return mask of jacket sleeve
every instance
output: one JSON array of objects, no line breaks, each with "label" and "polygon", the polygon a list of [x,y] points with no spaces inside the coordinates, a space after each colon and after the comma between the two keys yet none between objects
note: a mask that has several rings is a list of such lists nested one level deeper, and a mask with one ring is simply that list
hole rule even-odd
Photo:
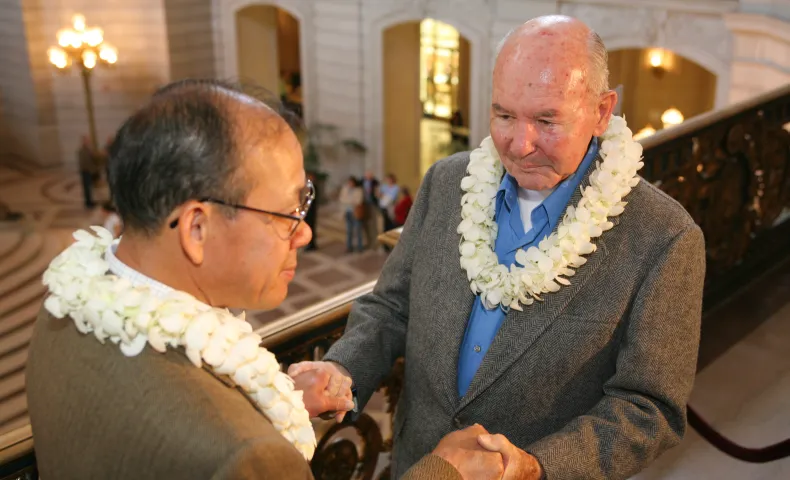
[{"label": "jacket sleeve", "polygon": [[421,459],[418,463],[413,465],[399,480],[462,480],[462,476],[451,464],[440,457],[435,455],[427,455]]},{"label": "jacket sleeve", "polygon": [[375,288],[371,293],[359,298],[353,305],[344,336],[332,346],[323,359],[333,361],[344,366],[349,372],[357,390],[360,412],[382,381],[390,372],[395,361],[405,353],[406,336],[409,313],[410,276],[419,235],[429,207],[431,181],[435,165],[425,175],[414,205],[397,244],[387,259]]},{"label": "jacket sleeve", "polygon": [[690,225],[673,239],[645,278],[634,301],[618,355],[615,374],[605,383],[603,399],[585,415],[575,418],[559,431],[527,446],[526,450],[539,460],[548,479],[626,479],[639,471],[666,450],[680,442],[686,430],[686,404],[690,395],[696,370],[699,343],[705,262],[704,238],[697,225]]},{"label": "jacket sleeve", "polygon": [[298,451],[286,441],[274,441],[265,438],[250,441],[243,444],[230,456],[211,478],[211,480],[256,480],[263,479],[294,480],[312,480],[313,476],[309,465]]}]

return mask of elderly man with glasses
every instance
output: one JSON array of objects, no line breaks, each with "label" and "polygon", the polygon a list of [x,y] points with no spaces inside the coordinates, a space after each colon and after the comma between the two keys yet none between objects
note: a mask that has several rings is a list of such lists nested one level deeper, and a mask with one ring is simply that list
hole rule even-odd
[{"label": "elderly man with glasses", "polygon": [[[313,477],[307,462],[316,447],[310,417],[352,409],[349,378],[286,376],[243,318],[234,317],[227,308],[271,309],[283,302],[297,265],[297,250],[309,243],[312,232],[303,220],[316,194],[306,179],[300,143],[280,112],[231,86],[209,81],[183,81],[164,88],[122,125],[110,149],[109,183],[126,231],[117,242],[102,229],[75,232],[76,242],[53,261],[43,278],[50,291],[34,329],[27,370],[27,393],[38,464],[43,478],[167,479],[305,479]],[[454,447],[474,440],[480,429],[448,437],[437,451],[407,475],[411,478],[461,478],[456,466],[475,478],[474,468],[502,472],[499,454],[464,451]],[[301,391],[323,392],[305,405]]]}]

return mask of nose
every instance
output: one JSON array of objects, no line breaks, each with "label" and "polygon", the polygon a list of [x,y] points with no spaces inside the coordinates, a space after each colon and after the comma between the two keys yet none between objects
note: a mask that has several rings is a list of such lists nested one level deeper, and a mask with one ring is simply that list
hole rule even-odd
[{"label": "nose", "polygon": [[291,240],[292,244],[292,249],[297,249],[302,247],[308,244],[312,238],[313,234],[312,230],[306,222],[302,221],[299,225]]},{"label": "nose", "polygon": [[515,158],[520,158],[528,156],[536,150],[535,144],[538,137],[538,133],[536,128],[532,122],[527,122],[518,126],[516,130],[509,148],[510,152],[509,153]]}]

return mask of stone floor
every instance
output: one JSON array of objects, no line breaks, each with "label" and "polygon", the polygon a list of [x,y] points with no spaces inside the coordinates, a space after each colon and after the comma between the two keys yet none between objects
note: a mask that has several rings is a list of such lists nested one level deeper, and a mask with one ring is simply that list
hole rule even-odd
[{"label": "stone floor", "polygon": [[[26,216],[21,222],[0,222],[0,434],[27,422],[24,388],[24,368],[33,321],[40,307],[44,292],[41,276],[51,259],[71,243],[73,230],[103,223],[103,214],[99,209],[87,210],[83,207],[81,184],[77,173],[57,170],[25,172],[0,167],[0,200]],[[337,208],[332,205],[320,205],[317,238],[318,250],[299,253],[298,270],[285,301],[278,309],[267,312],[249,312],[247,318],[256,327],[376,278],[386,258],[382,250],[368,250],[363,253],[345,254],[345,226]],[[99,189],[96,196],[101,200],[107,197],[107,190]]]}]

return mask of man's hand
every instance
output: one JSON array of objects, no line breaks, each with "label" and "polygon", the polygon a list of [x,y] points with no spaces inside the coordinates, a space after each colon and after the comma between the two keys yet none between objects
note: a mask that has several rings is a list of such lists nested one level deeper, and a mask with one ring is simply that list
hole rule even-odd
[{"label": "man's hand", "polygon": [[504,461],[504,471],[503,480],[539,480],[542,473],[542,469],[536,458],[524,451],[516,447],[503,435],[499,434],[495,435],[483,434],[478,437],[479,445],[489,451],[500,453]]},{"label": "man's hand", "polygon": [[336,364],[328,362],[301,362],[290,366],[287,373],[295,382],[295,388],[304,392],[303,398],[306,407],[311,417],[316,417],[326,412],[338,412],[335,418],[339,423],[343,419],[346,413],[354,408],[351,390],[352,381],[346,369]]},{"label": "man's hand", "polygon": [[496,452],[491,452],[481,447],[478,441],[479,437],[488,435],[487,431],[481,425],[473,425],[465,429],[453,432],[445,436],[434,449],[433,454],[442,458],[455,467],[465,480],[478,479],[482,480],[491,479],[499,480],[504,472],[503,456]]}]

